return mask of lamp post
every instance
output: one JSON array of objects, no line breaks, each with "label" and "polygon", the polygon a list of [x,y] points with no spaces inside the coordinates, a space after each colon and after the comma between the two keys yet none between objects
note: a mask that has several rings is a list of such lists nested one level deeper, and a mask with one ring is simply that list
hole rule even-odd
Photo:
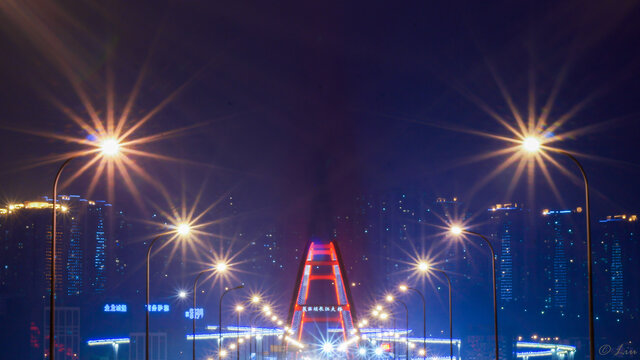
[{"label": "lamp post", "polygon": [[237,360],[240,360],[240,333],[239,322],[240,324],[240,315],[244,308],[242,305],[237,305],[235,309],[236,310],[237,318],[236,328],[237,334],[236,338],[237,338],[236,344]]},{"label": "lamp post", "polygon": [[[407,305],[403,301],[395,299],[392,295],[387,295],[385,299],[388,303],[392,303],[396,302],[401,304],[404,307],[406,316],[406,331],[405,335],[406,343],[406,359],[408,360],[409,358],[409,339],[408,335],[409,327],[409,314]],[[394,333],[395,331],[395,325],[394,327]],[[394,344],[394,348],[395,350],[395,346]],[[395,339],[395,334],[394,337]]]},{"label": "lamp post", "polygon": [[63,170],[74,157],[71,157],[62,163],[56,174],[53,184],[53,189],[52,201],[53,205],[52,214],[52,228],[51,237],[52,241],[51,246],[51,267],[50,290],[50,303],[49,326],[49,351],[50,359],[54,360],[55,354],[55,339],[54,335],[55,323],[55,281],[56,267],[55,263],[57,246],[56,245],[57,219],[56,221],[57,209],[56,210],[57,201],[57,185],[61,174]]},{"label": "lamp post", "polygon": [[220,262],[213,267],[202,271],[195,277],[193,288],[193,306],[192,329],[192,359],[195,360],[196,358],[196,312],[197,300],[196,302],[197,294],[197,284],[200,276],[207,272],[212,271],[219,273],[223,273],[227,270],[228,266],[225,262]]},{"label": "lamp post", "polygon": [[588,178],[583,166],[573,155],[566,151],[545,146],[543,146],[541,141],[537,138],[533,136],[529,136],[522,140],[522,146],[525,151],[529,153],[537,153],[544,149],[553,152],[558,153],[567,157],[576,164],[582,176],[584,184],[585,198],[586,235],[587,239],[587,255],[588,295],[589,330],[590,360],[595,360],[595,354],[594,322],[593,297],[593,280],[592,257],[591,227],[590,222],[590,196]]},{"label": "lamp post", "polygon": [[[60,176],[65,167],[73,160],[82,155],[76,155],[65,160],[61,165],[56,173],[53,183],[52,190],[52,220],[51,243],[51,264],[50,294],[49,335],[49,358],[52,360],[55,358],[55,283],[56,265],[55,265],[57,246],[56,236],[57,230],[57,188]],[[120,150],[120,144],[117,139],[109,138],[102,140],[99,146],[99,153],[101,156],[112,157],[117,156]]]},{"label": "lamp post", "polygon": [[[249,346],[249,357],[251,357],[252,351],[252,347],[253,331],[255,324],[256,321],[260,314],[256,314],[253,318],[250,323],[250,327]],[[258,357],[257,354],[257,334],[256,336],[256,344],[255,348],[256,354],[256,358]]]},{"label": "lamp post", "polygon": [[190,224],[183,223],[176,226],[174,231],[166,233],[161,234],[155,237],[151,242],[147,250],[146,259],[146,282],[145,293],[146,295],[145,312],[145,359],[149,360],[149,346],[150,342],[149,335],[149,323],[150,301],[150,256],[152,248],[156,241],[157,241],[167,234],[175,233],[180,236],[185,236],[189,234],[190,230]]},{"label": "lamp post", "polygon": [[498,328],[497,296],[496,283],[495,253],[492,245],[490,241],[484,236],[478,233],[464,229],[458,226],[450,226],[450,231],[452,234],[457,236],[463,234],[473,235],[478,237],[482,239],[488,246],[490,250],[491,254],[492,273],[493,295],[494,328],[495,352],[495,360],[499,360]]},{"label": "lamp post", "polygon": [[[252,344],[253,330],[253,326],[255,321],[259,315],[256,315],[252,320],[249,325],[249,354],[249,358],[251,357],[252,351]],[[257,295],[253,295],[251,298],[251,303],[255,305],[257,305],[261,302],[261,298]],[[257,343],[256,346],[257,348]]]},{"label": "lamp post", "polygon": [[226,294],[231,291],[240,289],[244,288],[244,285],[240,285],[233,288],[227,288],[222,294],[220,298],[219,305],[219,333],[218,356],[218,360],[222,359],[222,346],[223,342],[222,335],[222,305],[223,299]]},{"label": "lamp post", "polygon": [[428,271],[432,270],[442,274],[446,278],[448,285],[448,290],[449,312],[449,317],[450,349],[450,360],[454,359],[452,355],[453,354],[452,319],[452,287],[450,278],[446,272],[440,269],[436,268],[432,266],[426,262],[422,262],[419,267],[426,269],[423,271]]},{"label": "lamp post", "polygon": [[423,346],[424,350],[423,359],[426,359],[426,303],[425,298],[422,292],[421,293],[418,289],[411,287],[406,286],[408,285],[400,285],[399,287],[400,291],[405,292],[409,290],[411,290],[415,292],[420,295],[423,305]]}]

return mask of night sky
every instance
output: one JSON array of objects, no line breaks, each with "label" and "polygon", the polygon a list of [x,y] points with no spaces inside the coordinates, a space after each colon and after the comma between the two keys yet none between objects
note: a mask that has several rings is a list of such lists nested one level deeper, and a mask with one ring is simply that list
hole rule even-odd
[{"label": "night sky", "polygon": [[[474,156],[502,148],[506,143],[467,132],[474,131],[510,136],[507,130],[471,100],[475,96],[514,125],[514,121],[495,79],[500,79],[521,113],[526,115],[528,98],[534,96],[538,115],[559,79],[563,78],[548,120],[550,124],[582,101],[585,105],[557,131],[588,130],[557,145],[583,154],[596,194],[595,214],[637,210],[640,196],[637,190],[638,79],[638,10],[632,2],[601,3],[591,2],[518,2],[428,4],[419,2],[394,5],[387,2],[307,4],[268,4],[237,2],[216,5],[209,2],[155,2],[151,5],[116,1],[97,5],[63,2],[55,6],[33,1],[16,6],[12,1],[3,6],[0,118],[2,123],[2,196],[9,200],[31,198],[47,193],[54,165],[21,169],[45,156],[70,150],[70,144],[8,130],[36,130],[82,137],[82,130],[52,105],[51,97],[82,114],[82,104],[59,65],[69,65],[100,113],[104,114],[108,70],[115,79],[116,114],[121,110],[142,68],[146,71],[131,117],[141,116],[179,89],[179,93],[140,130],[140,136],[198,124],[196,128],[143,148],[149,151],[192,161],[192,165],[150,160],[140,162],[151,174],[162,177],[169,187],[180,184],[197,189],[205,172],[215,179],[212,185],[221,191],[240,187],[286,212],[294,208],[312,211],[314,206],[339,208],[343,197],[370,190],[421,185],[437,195],[458,195],[469,203],[482,205],[509,200],[528,201],[525,180],[509,199],[504,189],[514,175],[514,165],[474,194],[469,191],[507,157],[472,162]],[[551,172],[563,196],[557,200],[538,171],[535,188],[536,198],[550,203],[577,202],[582,192],[557,171]],[[324,190],[331,200],[319,205],[313,199]],[[80,193],[87,179],[80,179],[72,189]],[[43,29],[57,41],[49,41],[37,31]]]}]

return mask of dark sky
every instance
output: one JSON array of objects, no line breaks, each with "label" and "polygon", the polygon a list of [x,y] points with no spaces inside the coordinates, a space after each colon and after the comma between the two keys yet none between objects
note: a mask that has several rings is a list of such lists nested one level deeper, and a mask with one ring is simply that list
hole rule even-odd
[{"label": "dark sky", "polygon": [[[509,136],[509,132],[471,99],[478,98],[511,124],[516,124],[496,79],[502,83],[521,113],[526,115],[528,99],[533,95],[538,116],[557,83],[558,92],[547,123],[553,123],[581,103],[581,107],[556,133],[588,129],[556,145],[588,155],[584,161],[596,193],[594,211],[597,215],[640,210],[638,145],[640,101],[639,9],[633,1],[599,2],[569,1],[469,2],[309,2],[111,1],[96,3],[65,1],[56,3],[35,0],[0,4],[0,54],[0,195],[6,200],[24,200],[48,193],[56,164],[22,170],[42,157],[74,149],[72,144],[7,130],[13,128],[83,137],[82,130],[52,104],[52,98],[86,116],[81,102],[69,81],[69,73],[84,89],[103,116],[109,68],[115,79],[116,114],[121,111],[142,68],[146,70],[131,118],[138,119],[177,90],[177,95],[135,134],[143,136],[201,123],[199,127],[141,148],[148,151],[190,160],[201,165],[142,159],[138,162],[179,196],[182,184],[194,195],[206,176],[211,198],[227,190],[242,192],[259,206],[275,206],[278,212],[307,219],[340,211],[347,204],[344,199],[360,192],[413,187],[444,196],[458,195],[474,207],[512,199],[532,203],[524,177],[511,197],[505,191],[516,169],[513,165],[475,193],[469,192],[507,157],[471,162],[472,158],[504,147],[506,143],[464,131],[476,131]],[[538,171],[535,181],[535,207],[572,205],[579,201],[583,191],[558,171],[550,172],[563,196],[558,201]],[[89,179],[81,178],[70,187],[70,192],[83,193]],[[137,177],[142,192],[150,199],[158,194]],[[577,169],[561,158],[557,159],[573,172]],[[116,194],[127,194],[120,184]],[[98,187],[95,197],[105,196]]]}]

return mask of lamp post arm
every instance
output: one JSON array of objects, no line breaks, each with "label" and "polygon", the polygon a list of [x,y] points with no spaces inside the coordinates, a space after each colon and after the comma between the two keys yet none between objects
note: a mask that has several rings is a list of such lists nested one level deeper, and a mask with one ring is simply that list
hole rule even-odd
[{"label": "lamp post arm", "polygon": [[576,164],[580,171],[583,178],[585,190],[585,210],[587,239],[587,253],[588,291],[588,300],[589,322],[590,354],[590,359],[594,360],[595,356],[594,318],[593,289],[592,249],[591,234],[590,207],[590,195],[588,178],[583,166],[578,160],[578,159],[568,152],[561,150],[557,150],[555,151],[566,156],[572,160]]},{"label": "lamp post arm", "polygon": [[409,289],[419,294],[422,300],[423,304],[423,342],[424,354],[423,359],[426,359],[426,303],[425,296],[419,290],[415,288],[410,287],[407,289]]},{"label": "lamp post arm", "polygon": [[219,335],[218,342],[219,340],[218,347],[218,359],[220,360],[222,357],[221,350],[222,352],[222,304],[224,296],[231,291],[243,288],[244,286],[245,285],[241,285],[233,288],[227,288],[222,294],[220,298],[219,305]]},{"label": "lamp post arm", "polygon": [[463,230],[463,233],[474,235],[482,239],[489,247],[491,252],[492,260],[491,265],[492,263],[493,296],[494,318],[494,324],[495,360],[499,360],[498,324],[497,301],[496,271],[495,264],[496,258],[494,249],[491,243],[488,238],[483,235],[476,232],[471,231],[467,230]]},{"label": "lamp post arm", "polygon": [[406,359],[409,359],[409,314],[407,304],[400,300],[397,301],[401,304],[402,304],[405,310],[406,316],[406,327],[405,331],[406,331],[405,335],[406,343]]},{"label": "lamp post arm", "polygon": [[197,301],[196,303],[197,293],[197,284],[199,279],[202,275],[211,269],[207,269],[200,272],[195,278],[193,288],[193,302],[192,333],[193,339],[192,344],[192,348],[193,360],[195,360],[196,356],[196,307]]},{"label": "lamp post arm", "polygon": [[450,278],[448,274],[444,271],[440,269],[434,268],[431,269],[442,274],[446,279],[448,284],[449,310],[450,343],[450,360],[453,360],[453,355],[452,357],[453,352],[452,329],[452,286]]},{"label": "lamp post arm", "polygon": [[52,189],[52,220],[51,243],[51,266],[50,291],[49,342],[49,355],[51,360],[54,360],[55,354],[55,275],[56,273],[55,268],[56,252],[57,248],[56,244],[57,222],[56,218],[57,214],[56,203],[57,205],[57,187],[59,179],[64,169],[75,157],[70,157],[61,164],[55,176]]},{"label": "lamp post arm", "polygon": [[162,234],[155,237],[151,242],[147,250],[146,259],[146,279],[145,294],[146,298],[145,307],[145,318],[146,322],[145,331],[145,359],[149,360],[149,350],[150,346],[149,341],[149,317],[150,289],[149,291],[150,283],[150,256],[152,248],[156,241],[157,241],[165,234]]}]

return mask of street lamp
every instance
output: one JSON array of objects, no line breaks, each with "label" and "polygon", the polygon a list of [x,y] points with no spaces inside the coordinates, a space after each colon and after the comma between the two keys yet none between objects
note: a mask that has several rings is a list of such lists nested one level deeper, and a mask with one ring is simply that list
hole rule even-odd
[{"label": "street lamp", "polygon": [[[426,303],[425,298],[422,292],[415,288],[414,288],[403,284],[399,286],[399,290],[403,292],[407,292],[409,290],[413,291],[420,295],[423,305],[423,346],[426,350]],[[423,353],[423,359],[427,358],[426,357],[426,351],[424,355]]]},{"label": "street lamp", "polygon": [[[393,345],[394,359],[397,359],[397,355],[396,336],[396,318],[395,314],[392,309],[391,311],[390,309],[390,315],[393,319]],[[389,294],[385,297],[385,301],[392,304],[394,299],[393,296]],[[388,317],[386,313],[382,313],[380,317],[384,320]]]},{"label": "street lamp", "polygon": [[428,262],[424,261],[420,263],[426,270],[424,271],[435,271],[442,274],[446,278],[448,285],[449,310],[450,344],[450,360],[454,359],[453,358],[452,323],[452,287],[450,278],[446,272],[440,269],[431,266]]},{"label": "street lamp", "polygon": [[189,234],[191,229],[190,225],[186,223],[180,223],[176,228],[176,233],[180,235],[184,236]]},{"label": "street lamp", "polygon": [[[55,283],[56,265],[55,265],[57,245],[56,237],[57,233],[57,188],[59,179],[65,167],[73,160],[82,155],[76,155],[67,159],[62,163],[57,172],[54,179],[52,189],[52,220],[51,243],[51,267],[50,290],[50,303],[49,326],[49,359],[53,360],[55,356]],[[114,157],[119,154],[120,144],[117,139],[113,138],[103,139],[98,146],[100,155],[104,157]]]},{"label": "street lamp", "polygon": [[194,281],[193,290],[193,301],[192,334],[192,355],[193,360],[195,360],[196,356],[196,308],[197,304],[196,300],[197,292],[197,284],[200,276],[207,272],[211,271],[215,271],[217,273],[224,273],[228,268],[227,264],[223,262],[219,262],[213,267],[204,270],[199,273],[196,277]]},{"label": "street lamp", "polygon": [[497,296],[496,283],[495,253],[492,245],[490,241],[484,236],[478,233],[464,229],[461,227],[456,225],[450,226],[450,233],[455,236],[458,236],[462,234],[473,235],[478,237],[485,241],[489,248],[491,253],[492,274],[493,294],[494,327],[495,349],[495,359],[499,360],[498,328]]},{"label": "street lamp", "polygon": [[146,256],[146,283],[145,292],[146,296],[145,313],[145,359],[149,360],[149,329],[150,285],[150,256],[152,248],[155,242],[164,236],[170,234],[176,234],[181,237],[186,237],[189,233],[191,227],[187,224],[183,223],[174,227],[173,231],[163,233],[155,237],[151,242],[148,248]]},{"label": "street lamp", "polygon": [[215,267],[216,271],[220,273],[222,273],[226,271],[228,269],[229,265],[226,263],[221,261],[222,262],[217,263]]},{"label": "street lamp", "polygon": [[[249,332],[249,357],[251,357],[252,351],[253,326],[254,326],[255,321],[259,315],[258,313],[257,315],[255,315],[251,322],[249,324],[250,327]],[[256,294],[251,297],[251,304],[253,304],[257,306],[262,300],[260,296]],[[257,347],[257,342],[256,344],[256,349]],[[257,348],[256,351],[257,353]]]},{"label": "street lamp", "polygon": [[522,139],[522,146],[525,151],[531,154],[537,153],[544,149],[553,152],[561,154],[572,160],[578,167],[583,178],[585,194],[585,208],[587,244],[587,254],[588,296],[589,330],[590,360],[595,360],[594,318],[593,301],[593,280],[592,257],[591,231],[590,218],[590,200],[588,179],[585,171],[581,163],[571,154],[563,150],[542,146],[542,142],[536,136],[530,136]]},{"label": "street lamp", "polygon": [[239,304],[235,306],[235,310],[237,315],[236,332],[237,330],[237,349],[236,347],[237,353],[237,360],[241,359],[240,358],[239,356],[240,352],[240,340],[239,336],[240,332],[239,324],[240,320],[240,315],[243,310],[244,310],[244,306],[243,306]]},{"label": "street lamp", "polygon": [[525,138],[522,142],[523,149],[527,152],[532,153],[538,152],[539,151],[541,147],[541,143],[539,139],[535,137],[530,136],[530,137]]},{"label": "street lamp", "polygon": [[223,299],[226,294],[231,291],[240,289],[244,288],[244,285],[240,285],[233,288],[227,288],[222,294],[220,298],[219,305],[219,333],[218,358],[222,360],[222,352],[225,350],[222,350],[222,343],[223,345],[222,336],[222,305]]},{"label": "street lamp", "polygon": [[120,150],[120,144],[118,140],[114,138],[108,138],[104,140],[103,140],[99,147],[103,155],[112,156],[117,155]]},{"label": "street lamp", "polygon": [[[403,301],[395,299],[392,295],[388,294],[385,299],[388,303],[392,303],[396,302],[401,304],[405,308],[406,318],[406,330],[405,334],[406,342],[406,359],[409,359],[409,335],[408,337],[409,329],[409,314],[407,305]],[[394,337],[394,345],[395,343],[395,335]],[[395,325],[394,327],[394,333],[395,331]],[[395,350],[395,344],[394,346],[394,352]]]}]

